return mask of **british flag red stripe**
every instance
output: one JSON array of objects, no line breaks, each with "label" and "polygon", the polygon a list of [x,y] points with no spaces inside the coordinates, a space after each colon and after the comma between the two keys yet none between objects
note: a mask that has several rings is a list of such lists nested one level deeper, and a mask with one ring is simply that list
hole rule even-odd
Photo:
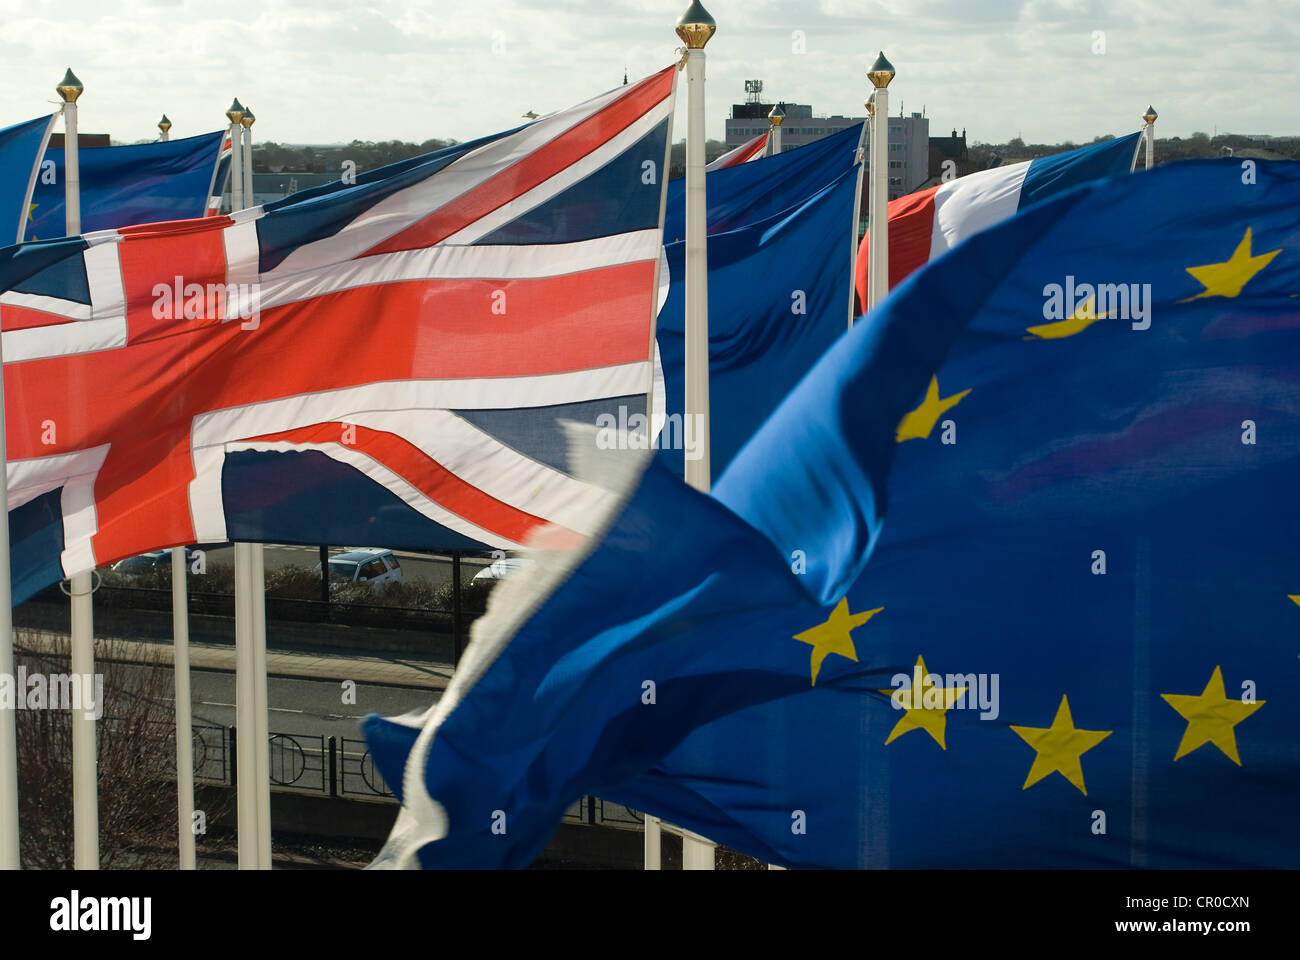
[{"label": "british flag red stripe", "polygon": [[706,165],[706,171],[721,169],[764,158],[767,150],[769,134],[765,132],[749,140],[732,150],[725,153]]},{"label": "british flag red stripe", "polygon": [[[418,514],[479,543],[510,547],[540,539],[571,545],[592,532],[609,494],[574,477],[529,446],[526,424],[582,404],[646,395],[652,378],[651,327],[656,305],[668,121],[675,79],[672,68],[511,133],[440,152],[387,176],[330,188],[322,194],[226,216],[101,232],[38,251],[50,263],[0,292],[11,510],[58,490],[64,576],[155,548],[228,539],[223,470],[229,455],[312,451],[357,471]],[[549,243],[509,242],[524,230],[549,232]],[[66,280],[73,263],[85,280]]]}]

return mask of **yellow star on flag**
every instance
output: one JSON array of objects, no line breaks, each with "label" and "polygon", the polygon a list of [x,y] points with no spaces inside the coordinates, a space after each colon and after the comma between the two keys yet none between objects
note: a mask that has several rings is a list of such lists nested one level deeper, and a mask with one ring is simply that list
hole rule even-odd
[{"label": "yellow star on flag", "polygon": [[847,597],[841,599],[826,621],[793,636],[795,640],[809,644],[813,647],[811,654],[811,685],[815,686],[816,680],[825,657],[833,653],[857,662],[856,651],[850,631],[866,622],[884,607],[854,614],[850,613]]},{"label": "yellow star on flag", "polygon": [[1198,696],[1190,695],[1160,694],[1189,724],[1179,744],[1174,760],[1178,760],[1207,743],[1211,743],[1236,764],[1241,767],[1234,731],[1235,726],[1262,706],[1266,701],[1247,703],[1239,699],[1226,698],[1220,666],[1216,666],[1202,694]]},{"label": "yellow star on flag", "polygon": [[912,684],[906,688],[882,689],[878,692],[889,694],[893,703],[905,711],[885,741],[887,745],[906,732],[917,729],[925,730],[945,751],[946,713],[967,688],[965,686],[943,687],[935,684],[932,676],[928,672],[922,656],[918,656]]},{"label": "yellow star on flag", "polygon": [[1012,725],[1010,728],[1036,751],[1036,756],[1022,789],[1027,789],[1053,772],[1058,772],[1086,796],[1086,789],[1080,761],[1081,755],[1094,747],[1114,731],[1095,731],[1078,729],[1074,726],[1067,698],[1064,694],[1050,728],[1033,728]]},{"label": "yellow star on flag", "polygon": [[1099,320],[1107,318],[1108,314],[1095,315],[1095,297],[1090,297],[1078,307],[1073,315],[1066,319],[1027,328],[1028,333],[1040,339],[1056,339],[1077,335]]},{"label": "yellow star on flag", "polygon": [[969,389],[948,397],[940,398],[937,377],[932,376],[923,402],[914,410],[905,415],[897,428],[896,442],[917,438],[927,438],[943,413],[955,406],[971,391]]},{"label": "yellow star on flag", "polygon": [[1259,255],[1251,255],[1252,230],[1249,226],[1229,261],[1185,268],[1188,272],[1204,286],[1205,290],[1180,302],[1212,296],[1236,297],[1253,277],[1267,266],[1281,250],[1281,248]]}]

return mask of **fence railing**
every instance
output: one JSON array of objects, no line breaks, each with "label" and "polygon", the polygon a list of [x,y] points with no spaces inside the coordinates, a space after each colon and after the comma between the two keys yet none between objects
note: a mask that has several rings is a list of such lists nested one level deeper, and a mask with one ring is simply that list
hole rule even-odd
[{"label": "fence railing", "polygon": [[[271,790],[396,802],[375,766],[366,742],[360,739],[312,734],[271,732],[269,744]],[[193,725],[195,781],[218,784],[234,785],[236,781],[234,762],[237,728],[195,721]],[[592,796],[584,796],[572,804],[563,817],[564,822],[641,829],[644,821],[640,814],[624,806]],[[169,733],[160,729],[160,738],[174,743],[174,727]]]}]

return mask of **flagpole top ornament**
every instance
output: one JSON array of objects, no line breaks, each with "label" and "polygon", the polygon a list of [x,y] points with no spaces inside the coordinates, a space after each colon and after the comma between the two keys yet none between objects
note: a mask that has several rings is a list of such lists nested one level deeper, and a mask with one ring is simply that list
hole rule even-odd
[{"label": "flagpole top ornament", "polygon": [[895,69],[881,51],[869,70],[867,76],[877,90],[886,88],[895,76]]},{"label": "flagpole top ornament", "polygon": [[164,113],[157,125],[159,130],[163,133],[168,133],[173,125]]},{"label": "flagpole top ornament", "polygon": [[875,113],[875,96],[873,92],[864,102],[867,113],[869,117],[874,117]]},{"label": "flagpole top ornament", "polygon": [[712,17],[698,0],[692,0],[691,4],[676,22],[675,31],[689,50],[702,50],[716,31],[716,23]]},{"label": "flagpole top ornament", "polygon": [[1154,123],[1158,116],[1158,115],[1153,106],[1149,105],[1144,114],[1143,113],[1143,118],[1148,125]]},{"label": "flagpole top ornament", "polygon": [[244,108],[239,102],[236,97],[232,102],[230,108],[226,111],[226,115],[232,124],[239,124],[242,120],[244,112]]},{"label": "flagpole top ornament", "polygon": [[786,115],[780,104],[775,104],[767,116],[772,127],[780,127],[785,119]]},{"label": "flagpole top ornament", "polygon": [[64,77],[56,89],[64,102],[75,103],[85,88],[68,67]]},{"label": "flagpole top ornament", "polygon": [[250,129],[256,119],[251,109],[245,108],[242,116],[240,122],[245,129]]}]

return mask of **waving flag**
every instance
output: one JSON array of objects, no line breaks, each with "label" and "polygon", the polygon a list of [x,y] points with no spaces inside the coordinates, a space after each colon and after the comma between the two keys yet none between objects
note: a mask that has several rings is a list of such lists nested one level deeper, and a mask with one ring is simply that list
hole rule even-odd
[{"label": "waving flag", "polygon": [[[1143,134],[1137,133],[1054,155],[978,172],[893,200],[888,204],[890,290],[897,286],[905,277],[975,233],[1014,215],[1017,211],[1090,180],[1122,176],[1131,172]],[[855,284],[860,303],[867,303],[869,233],[861,241],[855,272]]]},{"label": "waving flag", "polygon": [[209,197],[203,216],[215,216],[220,214],[224,191],[228,188],[233,150],[231,137],[228,131],[223,134],[221,145],[216,162],[213,167],[211,180],[209,188]]},{"label": "waving flag", "polygon": [[[716,477],[781,400],[847,326],[852,265],[853,207],[857,178],[856,154],[861,127],[857,126],[765,161],[708,173],[710,396],[711,463]],[[665,230],[666,277],[660,279],[666,290],[656,329],[664,380],[655,402],[664,427],[659,434],[659,458],[680,476],[685,456],[694,456],[695,427],[684,422],[684,180],[670,182]]]},{"label": "waving flag", "polygon": [[[204,216],[213,183],[213,173],[225,134],[220,131],[193,137],[134,145],[79,149],[81,220],[84,233],[132,225]],[[39,180],[32,198],[36,206],[25,239],[56,239],[65,235],[65,215],[64,150],[51,147],[45,157],[54,163],[54,177]]]},{"label": "waving flag", "polygon": [[585,791],[637,807],[772,863],[810,867],[1295,867],[1294,798],[1300,790],[1300,702],[1291,679],[1300,651],[1300,508],[1293,491],[1300,455],[1300,167],[1292,163],[1195,161],[1078,188],[977,235],[913,278],[837,342],[767,422],[706,498],[652,465],[586,556],[547,557],[498,591],[443,699],[423,717],[366,721],[373,756],[404,805],[378,866],[524,866],[539,852],[568,804]]},{"label": "waving flag", "polygon": [[7,243],[11,237],[20,242],[31,211],[31,200],[42,157],[57,116],[57,114],[0,129],[0,243]]},{"label": "waving flag", "polygon": [[557,418],[586,419],[604,403],[644,403],[648,387],[673,70],[666,71],[509,133],[454,147],[232,216],[135,227],[0,250],[0,321],[3,325],[15,600],[60,577],[155,548],[228,539],[445,545],[444,537],[508,548],[537,540],[573,545],[589,534],[604,490],[572,479],[560,461]]},{"label": "waving flag", "polygon": [[706,171],[721,169],[764,158],[767,147],[769,134],[765,132],[749,140],[715,159],[704,167]]}]

